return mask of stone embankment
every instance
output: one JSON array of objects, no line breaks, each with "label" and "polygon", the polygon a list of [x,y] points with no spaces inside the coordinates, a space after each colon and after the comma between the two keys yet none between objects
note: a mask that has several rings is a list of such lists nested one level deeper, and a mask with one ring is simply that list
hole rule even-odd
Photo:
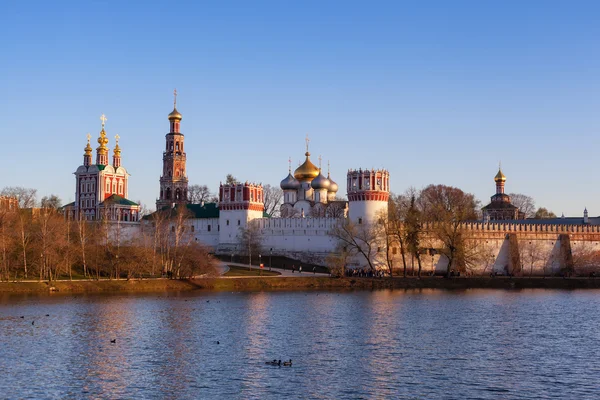
[{"label": "stone embankment", "polygon": [[600,278],[509,278],[505,277],[491,278],[460,278],[446,279],[438,277],[417,278],[337,278],[305,276],[301,277],[280,277],[210,278],[186,280],[153,279],[143,280],[123,280],[79,281],[39,282],[0,282],[0,293],[117,293],[140,292],[170,292],[200,290],[215,291],[315,290],[367,290],[390,289],[448,289],[452,290],[481,289],[600,289]]}]

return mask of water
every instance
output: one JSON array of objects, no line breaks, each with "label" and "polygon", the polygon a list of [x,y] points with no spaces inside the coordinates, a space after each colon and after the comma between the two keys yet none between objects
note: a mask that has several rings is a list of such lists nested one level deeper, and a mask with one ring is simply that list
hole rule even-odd
[{"label": "water", "polygon": [[[493,291],[477,290],[457,292],[431,291],[214,293],[194,293],[161,295],[13,296],[0,299],[0,398],[154,398],[159,399],[230,398],[406,398],[489,399],[598,398],[600,394],[600,291]],[[292,358],[292,368],[267,366],[265,360]]]}]

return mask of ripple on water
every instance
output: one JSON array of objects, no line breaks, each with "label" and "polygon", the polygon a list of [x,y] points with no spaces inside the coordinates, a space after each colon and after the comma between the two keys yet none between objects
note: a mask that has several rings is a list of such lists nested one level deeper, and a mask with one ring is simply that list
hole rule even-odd
[{"label": "ripple on water", "polygon": [[[13,398],[440,398],[472,399],[595,398],[598,392],[596,378],[600,372],[600,296],[598,291],[478,291],[456,292],[432,291],[392,291],[337,293],[207,293],[155,296],[126,295],[61,297],[5,297],[0,306],[0,387]],[[263,362],[274,359],[294,359],[292,368],[268,366]]]}]

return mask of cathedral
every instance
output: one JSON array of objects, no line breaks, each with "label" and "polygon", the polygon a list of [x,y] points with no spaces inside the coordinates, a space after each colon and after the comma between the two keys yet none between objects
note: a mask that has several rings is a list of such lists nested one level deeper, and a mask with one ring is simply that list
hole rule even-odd
[{"label": "cathedral", "polygon": [[109,150],[107,146],[109,142],[105,129],[106,116],[102,115],[100,119],[102,123],[100,133],[97,141],[99,145],[96,150],[96,164],[92,163],[92,148],[90,142],[91,136],[87,134],[87,144],[84,149],[83,164],[76,169],[75,176],[75,201],[64,206],[65,215],[69,218],[75,220],[86,220],[90,221],[101,220],[131,222],[138,222],[139,218],[140,205],[128,199],[128,181],[129,175],[126,170],[121,164],[121,150],[118,142],[120,137],[115,135],[115,146],[113,150],[112,163],[109,163]]},{"label": "cathedral", "polygon": [[291,160],[288,160],[290,164],[287,177],[281,181],[280,187],[283,191],[283,203],[280,209],[281,213],[281,217],[338,217],[345,216],[347,212],[347,202],[336,198],[338,187],[337,183],[331,179],[329,171],[326,178],[322,172],[321,166],[317,167],[310,161],[310,154],[308,150],[309,140],[307,136],[306,141],[306,146],[305,161],[295,170],[293,176],[291,172]]}]

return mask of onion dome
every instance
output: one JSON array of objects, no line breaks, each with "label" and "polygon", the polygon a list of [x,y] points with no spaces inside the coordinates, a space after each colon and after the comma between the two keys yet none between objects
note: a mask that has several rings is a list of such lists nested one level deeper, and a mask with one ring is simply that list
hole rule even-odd
[{"label": "onion dome", "polygon": [[496,183],[500,182],[504,182],[506,181],[506,177],[502,172],[500,168],[497,174],[494,179]]},{"label": "onion dome", "polygon": [[330,185],[328,191],[329,192],[337,193],[338,189],[338,187],[337,183],[332,180],[331,179],[329,173],[328,174],[327,178],[330,182]]},{"label": "onion dome", "polygon": [[281,181],[280,186],[282,190],[298,190],[300,187],[300,183],[297,179],[292,176],[291,171],[286,178]]},{"label": "onion dome", "polygon": [[310,160],[310,153],[307,151],[305,154],[306,158],[305,162],[296,169],[294,173],[294,177],[299,181],[310,181],[318,176],[320,172],[319,168],[314,165]]},{"label": "onion dome", "polygon": [[98,146],[97,151],[101,154],[107,154],[108,150],[109,149],[105,146],[108,144],[108,140],[106,136],[106,133],[103,127],[97,140],[98,144],[99,142],[99,148]]},{"label": "onion dome", "polygon": [[182,119],[182,115],[178,112],[176,108],[174,108],[172,112],[168,115],[168,119],[171,120],[180,120]]},{"label": "onion dome", "polygon": [[325,189],[329,189],[331,184],[330,180],[327,178],[319,171],[319,175],[314,179],[313,179],[311,183],[311,187],[316,190]]},{"label": "onion dome", "polygon": [[86,156],[91,156],[92,154],[92,150],[93,150],[90,144],[90,135],[88,134],[87,144],[85,148],[84,149],[85,153],[83,154]]}]

